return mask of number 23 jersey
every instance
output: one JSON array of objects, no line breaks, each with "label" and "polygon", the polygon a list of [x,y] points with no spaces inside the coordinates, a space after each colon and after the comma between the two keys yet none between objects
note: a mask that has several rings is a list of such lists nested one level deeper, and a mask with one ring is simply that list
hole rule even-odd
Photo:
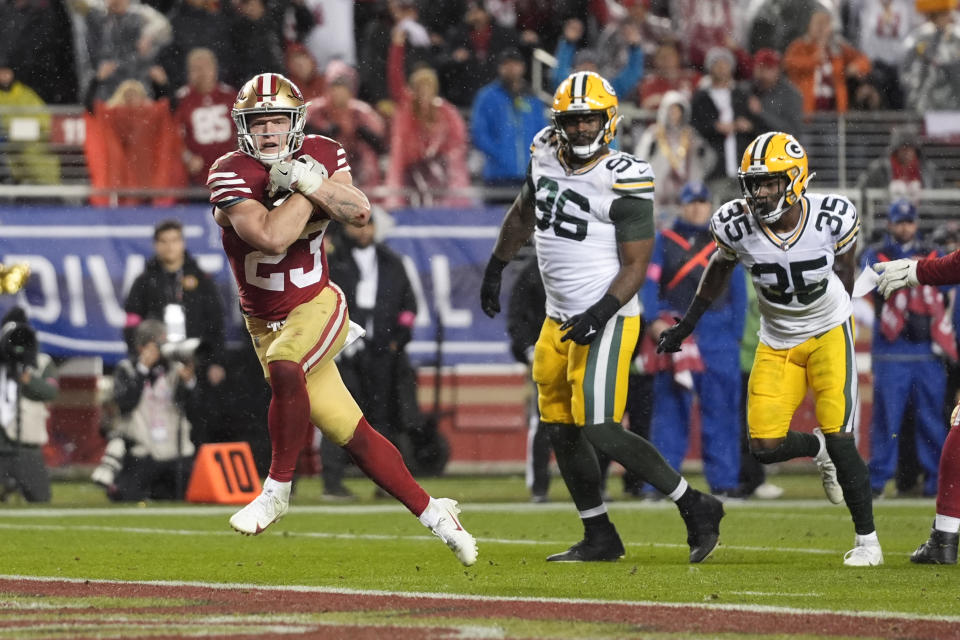
[{"label": "number 23 jersey", "polygon": [[743,200],[733,200],[720,207],[711,218],[711,230],[722,254],[730,259],[739,259],[750,274],[757,293],[761,317],[760,339],[773,349],[787,349],[846,321],[852,314],[851,298],[833,269],[835,257],[853,249],[860,227],[859,216],[853,204],[843,196],[832,194],[807,194],[800,200],[802,209],[799,223],[795,229],[787,234],[779,235],[760,223],[749,213]]},{"label": "number 23 jersey", "polygon": [[[611,206],[617,198],[632,197],[653,200],[654,176],[649,164],[626,153],[613,151],[572,172],[561,160],[552,129],[548,127],[537,134],[531,146],[531,159],[528,180],[536,201],[536,224],[534,234],[538,260],[546,294],[546,314],[561,321],[583,312],[604,296],[621,267],[615,227],[610,215]],[[641,310],[639,299],[635,296],[619,310],[619,315],[637,316]]]}]

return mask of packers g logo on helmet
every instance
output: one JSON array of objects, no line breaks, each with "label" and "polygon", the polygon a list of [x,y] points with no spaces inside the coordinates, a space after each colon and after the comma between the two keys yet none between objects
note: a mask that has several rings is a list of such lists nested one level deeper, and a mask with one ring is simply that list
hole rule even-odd
[{"label": "packers g logo on helmet", "polygon": [[[238,146],[240,151],[257,159],[266,164],[272,164],[298,151],[303,143],[306,109],[306,104],[300,91],[294,83],[282,75],[273,73],[264,73],[253,77],[240,89],[231,113],[238,132]],[[254,117],[272,113],[283,113],[290,117],[290,127],[288,131],[278,133],[285,136],[285,142],[276,153],[265,153],[261,151],[255,141],[256,136],[265,134],[250,134],[248,122]]]},{"label": "packers g logo on helmet", "polygon": [[[562,143],[569,146],[574,155],[581,158],[588,158],[596,153],[602,146],[610,144],[615,138],[617,126],[622,118],[618,113],[618,99],[612,85],[600,75],[591,71],[574,72],[564,80],[556,90],[551,111],[553,126]],[[589,112],[600,112],[604,117],[604,122],[596,139],[587,145],[571,145],[562,125],[564,117]]]},{"label": "packers g logo on helmet", "polygon": [[[766,224],[774,223],[801,198],[812,175],[808,173],[808,157],[803,147],[792,135],[781,132],[767,132],[759,136],[749,144],[743,155],[738,175],[741,191],[751,212],[757,219]],[[761,186],[770,187],[772,179],[776,179],[776,189],[760,194]]]}]

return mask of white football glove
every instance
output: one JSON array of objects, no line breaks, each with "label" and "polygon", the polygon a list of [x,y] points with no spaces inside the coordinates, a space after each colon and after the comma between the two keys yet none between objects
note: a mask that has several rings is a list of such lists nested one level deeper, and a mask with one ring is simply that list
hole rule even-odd
[{"label": "white football glove", "polygon": [[280,161],[272,165],[270,172],[270,180],[268,194],[272,197],[280,191],[298,191],[306,196],[317,190],[328,176],[325,166],[307,154],[294,160],[288,161]]},{"label": "white football glove", "polygon": [[873,270],[879,274],[877,289],[886,299],[896,290],[905,287],[912,287],[919,284],[917,277],[917,261],[910,259],[899,259],[872,265]]}]

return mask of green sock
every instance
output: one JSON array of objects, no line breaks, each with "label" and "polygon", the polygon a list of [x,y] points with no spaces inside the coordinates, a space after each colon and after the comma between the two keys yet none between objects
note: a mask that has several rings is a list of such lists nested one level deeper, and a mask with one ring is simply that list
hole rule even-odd
[{"label": "green sock", "polygon": [[819,441],[815,435],[793,431],[788,431],[784,440],[774,449],[753,452],[754,457],[763,464],[769,464],[788,460],[800,457],[814,457],[819,453],[820,447]]},{"label": "green sock", "polygon": [[634,433],[626,430],[620,424],[611,422],[584,426],[583,431],[586,438],[594,447],[622,465],[626,469],[640,477],[667,496],[676,489],[681,479],[680,474],[669,465],[659,452],[649,441]]},{"label": "green sock", "polygon": [[561,475],[578,510],[582,512],[597,508],[603,504],[601,489],[601,474],[595,451],[584,436],[582,429],[570,424],[544,423],[540,426],[547,428]]},{"label": "green sock", "polygon": [[872,496],[868,469],[858,452],[853,438],[826,435],[826,449],[837,470],[837,478],[843,492],[844,499],[853,520],[857,534],[865,535],[875,531],[872,507]]}]

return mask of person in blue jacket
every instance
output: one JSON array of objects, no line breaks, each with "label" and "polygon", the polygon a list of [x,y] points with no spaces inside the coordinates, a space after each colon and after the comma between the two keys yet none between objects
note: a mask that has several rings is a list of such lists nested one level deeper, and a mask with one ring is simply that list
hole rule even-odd
[{"label": "person in blue jacket", "polygon": [[[740,388],[739,346],[743,335],[747,301],[746,284],[742,266],[738,265],[727,290],[718,296],[709,310],[704,313],[691,337],[700,353],[698,365],[682,369],[668,365],[656,373],[654,380],[654,405],[651,431],[653,443],[673,467],[678,471],[688,448],[691,411],[694,394],[699,400],[703,468],[711,493],[721,498],[739,498],[740,444],[740,426],[738,412]],[[712,210],[709,190],[702,182],[688,182],[681,191],[681,214],[672,226],[657,232],[654,250],[643,291],[644,318],[655,344],[661,332],[673,325],[675,316],[681,316],[695,295],[701,276],[711,256],[717,249],[708,226]],[[697,360],[696,351],[685,353],[688,362]]]},{"label": "person in blue jacket", "polygon": [[[525,80],[526,60],[517,48],[508,48],[501,52],[499,58],[498,79],[482,88],[477,94],[473,104],[470,125],[470,131],[473,145],[483,153],[485,160],[482,176],[486,187],[503,187],[511,203],[524,179],[530,158],[530,141],[547,125],[546,106],[541,100],[532,94]],[[494,197],[487,200],[498,200]]]},{"label": "person in blue jacket", "polygon": [[[873,378],[873,402],[869,469],[871,486],[875,496],[882,495],[886,484],[895,474],[900,447],[902,425],[907,411],[911,411],[914,419],[917,459],[924,472],[923,495],[936,496],[939,458],[946,434],[942,416],[946,383],[945,354],[956,357],[956,345],[952,322],[943,318],[949,311],[946,297],[941,289],[931,286],[901,290],[886,300],[882,296],[874,295],[876,316],[871,351]],[[933,245],[925,242],[917,233],[917,209],[909,200],[898,200],[891,204],[888,213],[887,233],[881,242],[868,248],[862,256],[862,267],[866,268],[875,263],[907,258],[918,259],[942,255]]]}]

